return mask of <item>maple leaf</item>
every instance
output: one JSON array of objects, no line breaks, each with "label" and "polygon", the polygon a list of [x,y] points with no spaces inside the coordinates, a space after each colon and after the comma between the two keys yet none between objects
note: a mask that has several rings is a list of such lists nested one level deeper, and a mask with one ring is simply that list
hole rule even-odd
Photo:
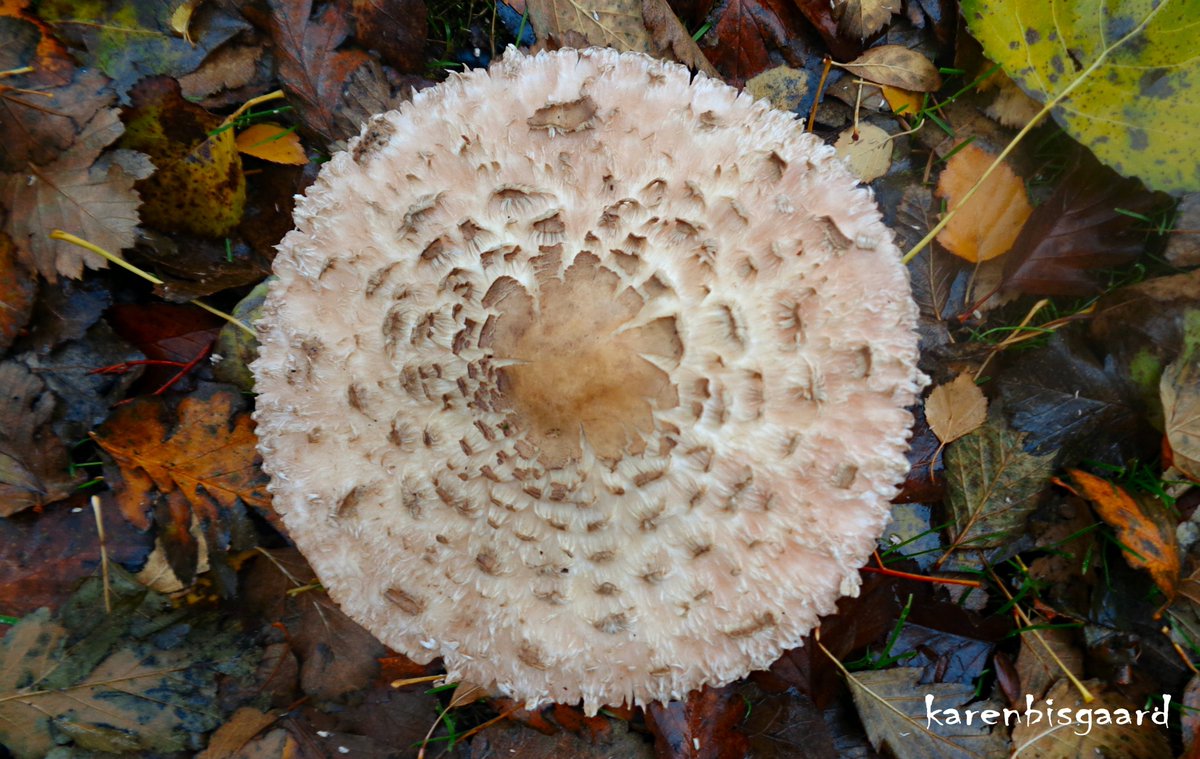
[{"label": "maple leaf", "polygon": [[268,25],[279,59],[279,77],[284,89],[293,97],[300,118],[308,128],[329,142],[347,136],[337,126],[334,109],[341,101],[343,88],[353,72],[370,59],[364,51],[336,51],[349,34],[349,24],[341,9],[334,5],[327,6],[317,19],[310,20],[312,0],[289,2],[285,0],[271,0],[269,6],[271,13]]},{"label": "maple leaf", "polygon": [[119,137],[123,129],[116,109],[104,109],[91,120],[68,151],[53,163],[44,167],[28,166],[28,173],[9,175],[0,181],[0,204],[12,209],[6,228],[19,250],[21,260],[52,283],[58,275],[79,278],[84,267],[103,268],[108,264],[101,257],[65,242],[48,238],[53,229],[63,229],[114,253],[134,245],[140,200],[133,188],[135,180],[149,175],[148,163],[120,160],[96,162],[103,149]]},{"label": "maple leaf", "polygon": [[118,506],[129,521],[144,529],[151,525],[147,507],[153,505],[173,571],[186,583],[194,575],[199,547],[191,531],[194,518],[205,535],[210,554],[239,547],[238,531],[245,526],[245,505],[268,511],[271,499],[266,489],[267,478],[259,467],[254,426],[239,394],[221,385],[208,385],[181,400],[171,420],[166,404],[158,397],[141,398],[115,411],[93,438],[109,455],[117,467],[107,475],[116,493]]}]

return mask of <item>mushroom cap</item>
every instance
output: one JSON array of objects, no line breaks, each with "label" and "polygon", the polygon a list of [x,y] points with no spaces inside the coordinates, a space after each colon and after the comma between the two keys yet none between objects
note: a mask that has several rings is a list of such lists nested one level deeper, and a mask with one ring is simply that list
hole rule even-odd
[{"label": "mushroom cap", "polygon": [[843,595],[857,594],[860,567],[877,543],[906,464],[909,411],[924,381],[916,367],[915,307],[898,253],[869,193],[799,121],[720,82],[642,55],[592,49],[506,56],[489,70],[457,75],[370,122],[348,151],[333,156],[296,208],[296,229],[283,238],[262,320],[256,372],[260,447],[278,512],[329,593],[348,614],[390,646],[423,663],[442,656],[449,678],[490,687],[529,703],[583,701],[589,714],[606,704],[676,699],[703,685],[732,682],[796,646]]}]

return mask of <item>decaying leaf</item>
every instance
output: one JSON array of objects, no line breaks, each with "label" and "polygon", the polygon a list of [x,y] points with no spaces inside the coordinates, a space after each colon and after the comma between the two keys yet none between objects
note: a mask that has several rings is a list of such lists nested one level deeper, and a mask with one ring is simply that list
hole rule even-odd
[{"label": "decaying leaf", "polygon": [[570,43],[576,34],[591,45],[611,47],[624,52],[640,52],[677,61],[711,76],[718,76],[717,71],[704,55],[665,0],[527,0],[526,5],[533,26],[539,34],[551,37],[562,43]]},{"label": "decaying leaf", "polygon": [[138,219],[139,196],[133,189],[135,180],[145,175],[140,169],[131,175],[129,167],[118,161],[96,162],[101,152],[121,134],[123,128],[115,108],[99,111],[77,138],[71,148],[53,163],[43,167],[28,166],[28,172],[5,177],[0,184],[0,204],[10,207],[8,232],[20,252],[24,262],[52,283],[59,275],[80,278],[84,267],[103,268],[108,264],[101,257],[66,242],[50,239],[48,235],[54,229],[65,230],[114,253],[133,245]]},{"label": "decaying leaf", "polygon": [[1115,529],[1126,560],[1131,566],[1147,570],[1169,601],[1174,598],[1180,577],[1181,562],[1174,524],[1161,506],[1136,500],[1124,489],[1104,479],[1080,470],[1069,470],[1070,477],[1082,496],[1090,501],[1101,518]]},{"label": "decaying leaf", "polygon": [[191,581],[198,558],[196,542],[189,531],[195,518],[205,533],[210,553],[220,553],[232,547],[246,548],[245,506],[268,510],[270,502],[265,476],[259,468],[253,424],[238,393],[222,386],[208,385],[181,400],[173,417],[159,397],[141,398],[116,410],[93,437],[117,465],[107,475],[123,514],[134,524],[146,529],[150,523],[148,511],[152,506],[175,573],[186,583]]},{"label": "decaying leaf", "polygon": [[259,123],[251,126],[237,135],[236,142],[238,152],[275,163],[295,165],[305,165],[308,160],[298,136],[293,129],[270,123]]},{"label": "decaying leaf", "polygon": [[355,26],[354,37],[366,47],[378,51],[385,62],[400,71],[416,73],[421,71],[425,62],[426,33],[429,15],[424,0],[353,0],[351,8]]},{"label": "decaying leaf", "polygon": [[[1124,759],[1159,759],[1173,754],[1165,734],[1166,711],[1160,706],[1138,720],[1136,713],[1138,706],[1127,702],[1118,694],[1101,691],[1103,685],[1096,680],[1084,683],[1094,692],[1100,691],[1093,702],[1084,703],[1077,689],[1065,678],[1053,685],[1043,700],[1034,701],[1033,710],[1044,718],[1037,721],[1023,720],[1013,728],[1012,738],[1013,756],[1034,759],[1066,759],[1070,757],[1120,757]],[[1086,720],[1057,719],[1064,709],[1068,716],[1081,709],[1091,712]],[[1047,715],[1052,709],[1056,718],[1052,723]],[[1099,718],[1104,713],[1111,722],[1105,723]],[[1152,719],[1154,712],[1160,712],[1158,717]]]},{"label": "decaying leaf", "polygon": [[1200,350],[1193,350],[1179,358],[1164,370],[1160,383],[1160,389],[1167,438],[1171,448],[1173,465],[1185,475],[1195,481],[1200,481]]},{"label": "decaying leaf", "polygon": [[[1142,223],[1130,213],[1146,215],[1154,212],[1157,198],[1134,179],[1122,178],[1087,154],[1082,154],[1072,165],[1049,198],[1031,212],[1012,245],[1012,252],[1004,259],[1002,291],[1028,294],[1078,296],[1096,294],[1102,287],[1093,271],[1127,265],[1146,248],[1146,232]],[[995,173],[987,182],[997,179]],[[977,195],[986,191],[986,184]]]},{"label": "decaying leaf", "polygon": [[838,29],[841,34],[861,41],[873,35],[885,26],[893,15],[899,10],[899,0],[838,0],[833,6],[833,14],[838,23]]},{"label": "decaying leaf", "polygon": [[1008,252],[1033,210],[1027,198],[1024,182],[1003,162],[964,205],[959,206],[961,200],[995,159],[978,146],[970,144],[955,152],[938,178],[937,196],[946,199],[948,208],[956,210],[949,223],[937,237],[938,242],[957,256],[972,262],[986,261]]},{"label": "decaying leaf", "polygon": [[1200,70],[1200,35],[1194,34],[1195,4],[1189,0],[1097,4],[1091,0],[963,0],[961,12],[972,34],[982,43],[985,53],[1030,95],[1052,106],[1053,117],[1070,135],[1092,149],[1098,158],[1124,175],[1136,175],[1155,189],[1177,192],[1200,189],[1200,174],[1195,157],[1200,151],[1200,94],[1195,89]]},{"label": "decaying leaf", "polygon": [[707,686],[699,691],[692,692],[686,700],[651,704],[647,710],[647,722],[654,735],[658,756],[685,756],[704,759],[726,756],[742,756],[746,754],[747,737],[736,728],[746,716],[746,706],[733,687],[712,688]]},{"label": "decaying leaf", "polygon": [[89,579],[56,617],[44,608],[21,619],[0,642],[0,741],[19,759],[44,759],[56,745],[72,744],[80,751],[151,755],[198,749],[203,734],[221,724],[221,710],[216,698],[219,675],[246,676],[255,663],[257,650],[240,639],[228,620],[177,608],[170,600],[142,587],[118,566],[112,566],[109,587],[112,611],[106,614],[104,582],[99,576]]},{"label": "decaying leaf", "polygon": [[167,231],[177,231],[208,237],[224,237],[239,223],[245,204],[246,186],[233,132],[228,129],[209,135],[222,121],[181,96],[178,82],[165,76],[141,80],[131,91],[132,107],[123,114],[126,130],[118,145],[148,154],[158,171],[136,185],[143,198],[142,217],[146,224]]},{"label": "decaying leaf", "polygon": [[[35,92],[0,91],[0,133],[5,136],[0,142],[0,171],[28,171],[28,164],[43,166],[56,160],[67,150],[100,109],[110,106],[115,99],[104,76],[93,70],[75,71],[70,82],[59,87],[39,88]],[[3,80],[6,85],[33,90],[34,82],[21,81],[27,77],[11,76]]]},{"label": "decaying leaf", "polygon": [[1033,695],[1036,700],[1042,698],[1053,684],[1065,677],[1064,666],[1073,676],[1080,677],[1084,674],[1084,652],[1074,641],[1073,630],[1048,625],[1036,630],[1027,630],[1020,635],[1021,645],[1016,664],[1016,669],[1019,677],[1021,693]]},{"label": "decaying leaf", "polygon": [[[787,51],[790,43],[805,23],[804,17],[791,0],[717,0],[709,16],[712,27],[701,41],[703,51],[727,82],[736,85],[743,83],[778,63],[778,51]],[[800,65],[800,60],[790,60],[785,53],[784,57],[790,65]]]},{"label": "decaying leaf", "polygon": [[1037,497],[1049,481],[1054,459],[1053,455],[1033,456],[1022,450],[1024,436],[1009,429],[999,421],[993,421],[949,445],[946,454],[947,501],[953,520],[952,550],[989,548],[1001,545],[1024,528],[1027,517],[1035,509]]},{"label": "decaying leaf", "polygon": [[892,147],[892,137],[883,129],[872,124],[863,123],[857,126],[848,128],[840,134],[834,146],[838,153],[846,162],[852,173],[865,183],[871,182],[886,174],[891,165]]},{"label": "decaying leaf", "polygon": [[[1000,709],[1002,705],[995,701],[976,701],[975,688],[970,684],[952,683],[917,684],[922,671],[915,668],[897,668],[850,673],[847,677],[857,710],[874,748],[901,759],[927,759],[931,757],[991,757],[1007,755],[1008,740],[1003,727],[987,725],[977,718],[969,725],[963,723],[962,710]],[[933,696],[932,709],[937,711],[930,718],[925,699],[927,694]]]},{"label": "decaying leaf", "polygon": [[31,507],[44,505],[66,497],[81,478],[70,473],[67,449],[54,433],[50,423],[58,400],[46,387],[43,380],[19,362],[11,360],[0,364],[0,445],[0,517],[6,517]]},{"label": "decaying leaf", "polygon": [[858,77],[877,84],[891,86],[906,90],[920,92],[933,92],[941,87],[941,78],[937,68],[929,59],[920,53],[900,45],[882,45],[867,50],[852,62],[837,65]]},{"label": "decaying leaf", "polygon": [[36,284],[33,273],[18,259],[16,249],[8,235],[0,231],[0,354],[7,349],[28,321],[36,293]]},{"label": "decaying leaf", "polygon": [[987,421],[987,400],[982,391],[968,373],[962,373],[954,381],[935,387],[926,402],[925,413],[930,428],[943,444],[948,444],[975,430]]},{"label": "decaying leaf", "polygon": [[746,82],[745,91],[757,98],[767,100],[774,108],[784,111],[796,111],[810,94],[809,72],[787,66],[776,66],[753,77]]}]

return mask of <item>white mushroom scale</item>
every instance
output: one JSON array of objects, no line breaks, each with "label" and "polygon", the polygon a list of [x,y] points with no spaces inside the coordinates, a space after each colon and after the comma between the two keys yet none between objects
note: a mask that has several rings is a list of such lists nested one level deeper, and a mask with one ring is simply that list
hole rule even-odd
[{"label": "white mushroom scale", "polygon": [[449,676],[499,690],[529,703],[582,701],[589,715],[603,705],[676,699],[703,685],[730,683],[796,646],[841,596],[858,593],[860,567],[875,546],[906,464],[909,411],[924,381],[916,367],[915,308],[900,257],[871,197],[823,144],[794,119],[720,82],[645,56],[594,49],[523,56],[511,52],[489,70],[457,75],[370,122],[359,139],[328,162],[295,211],[296,227],[280,245],[256,363],[258,436],[277,511],[335,601],[383,642],[423,663],[442,656]]}]

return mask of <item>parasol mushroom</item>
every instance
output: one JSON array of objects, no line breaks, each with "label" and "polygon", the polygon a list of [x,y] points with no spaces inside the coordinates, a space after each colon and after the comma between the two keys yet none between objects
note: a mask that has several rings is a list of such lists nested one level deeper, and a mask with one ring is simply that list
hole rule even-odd
[{"label": "parasol mushroom", "polygon": [[642,55],[591,49],[507,56],[490,70],[458,75],[370,122],[348,151],[333,156],[296,209],[296,227],[281,244],[259,334],[257,432],[277,511],[335,601],[383,642],[423,663],[442,656],[450,680],[464,679],[528,702],[582,700],[589,715],[605,704],[682,698],[694,688],[731,682],[796,646],[841,596],[858,592],[860,567],[876,544],[905,465],[910,405],[925,380],[916,369],[915,309],[898,252],[870,196],[826,147],[793,118],[716,81]]}]

